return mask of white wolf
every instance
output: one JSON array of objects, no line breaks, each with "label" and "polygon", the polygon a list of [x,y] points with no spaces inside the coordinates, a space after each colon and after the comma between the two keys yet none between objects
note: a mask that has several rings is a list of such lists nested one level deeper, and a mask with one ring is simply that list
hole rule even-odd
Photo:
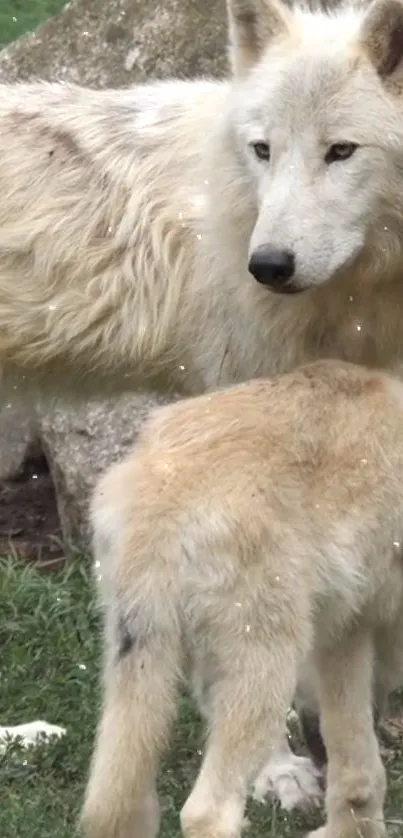
[{"label": "white wolf", "polygon": [[403,77],[402,3],[397,0],[381,0],[363,8],[345,7],[332,13],[291,10],[272,0],[228,0],[233,74],[230,80],[165,81],[125,90],[91,90],[72,85],[36,83],[0,87],[0,368],[24,377],[24,386],[38,377],[56,387],[113,386],[126,389],[151,378],[191,392],[281,370],[320,356],[334,356],[395,369],[403,357],[403,119],[401,85]]},{"label": "white wolf", "polygon": [[92,386],[125,389],[150,380],[190,392],[287,369],[320,356],[337,357],[398,370],[403,357],[403,4],[397,0],[379,0],[366,7],[344,7],[332,13],[287,8],[274,0],[228,0],[233,76],[228,80],[165,81],[127,90],[86,90],[73,85],[36,83],[0,87],[0,369],[23,391],[31,381],[74,391]]}]

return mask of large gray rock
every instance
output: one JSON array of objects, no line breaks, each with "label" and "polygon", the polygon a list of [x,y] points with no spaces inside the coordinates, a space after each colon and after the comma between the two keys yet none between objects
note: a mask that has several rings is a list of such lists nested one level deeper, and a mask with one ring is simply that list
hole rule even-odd
[{"label": "large gray rock", "polygon": [[133,444],[143,423],[151,408],[166,401],[165,396],[126,395],[117,402],[115,400],[95,402],[88,406],[81,405],[74,410],[58,405],[48,410],[40,420],[40,435],[44,453],[48,460],[55,488],[60,522],[66,544],[70,547],[86,548],[90,532],[88,524],[88,500],[96,480],[107,467],[122,458]]},{"label": "large gray rock", "polygon": [[226,68],[226,51],[225,0],[128,0],[71,0],[57,18],[49,20],[32,34],[26,35],[0,53],[0,78],[12,81],[19,79],[45,78],[50,80],[67,79],[96,87],[113,86],[126,86],[133,82],[177,73],[183,76],[198,74],[221,74]]},{"label": "large gray rock", "polygon": [[[87,0],[72,0],[59,15],[7,47],[0,54],[0,81],[10,81],[35,79],[67,80],[96,87],[115,86],[123,87],[135,82],[175,74],[190,76],[197,74],[221,75],[225,71],[227,62],[225,13],[225,0]],[[67,543],[83,548],[88,536],[86,512],[89,493],[98,474],[112,462],[122,456],[133,441],[150,406],[161,400],[157,394],[136,394],[118,400],[86,405],[80,408],[63,405],[39,413],[41,443],[47,457],[55,485],[62,530]],[[0,444],[3,450],[8,448],[8,438],[14,435],[15,463],[26,445],[27,435],[34,433],[31,416],[19,413],[2,432],[0,415]],[[4,464],[10,472],[12,466],[11,450],[9,462]]]}]

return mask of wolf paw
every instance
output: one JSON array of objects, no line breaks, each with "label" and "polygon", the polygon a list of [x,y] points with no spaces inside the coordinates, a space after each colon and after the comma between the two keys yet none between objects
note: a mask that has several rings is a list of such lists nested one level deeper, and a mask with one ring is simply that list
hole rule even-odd
[{"label": "wolf paw", "polygon": [[291,753],[282,759],[273,759],[268,762],[258,777],[254,785],[253,798],[260,802],[272,798],[277,798],[283,809],[290,811],[295,808],[305,811],[321,805],[323,798],[323,777],[322,773],[309,758],[303,757]]},{"label": "wolf paw", "polygon": [[371,820],[345,825],[347,824],[334,823],[331,827],[330,823],[312,831],[306,834],[304,838],[387,838],[387,832],[386,827],[382,819],[378,821],[371,821]]},{"label": "wolf paw", "polygon": [[65,728],[53,725],[42,720],[38,720],[30,723],[7,727],[0,727],[0,747],[4,749],[9,741],[14,741],[19,739],[24,747],[37,744],[42,740],[46,740],[50,737],[55,736],[59,738],[66,734]]},{"label": "wolf paw", "polygon": [[305,838],[386,838],[387,834],[386,830],[384,826],[370,825],[365,824],[364,826],[360,824],[346,829],[332,828],[329,825],[321,827],[315,830],[305,834]]}]

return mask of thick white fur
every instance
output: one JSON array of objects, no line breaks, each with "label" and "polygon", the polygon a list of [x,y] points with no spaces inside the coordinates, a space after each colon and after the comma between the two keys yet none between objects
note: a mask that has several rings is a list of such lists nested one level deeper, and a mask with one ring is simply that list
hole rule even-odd
[{"label": "thick white fur", "polygon": [[[344,8],[332,14],[280,10],[267,0],[229,3],[235,73],[231,81],[171,80],[125,90],[87,90],[73,85],[37,83],[0,87],[0,365],[24,390],[36,378],[59,388],[84,386],[129,388],[149,380],[195,392],[220,384],[287,369],[318,356],[334,356],[395,369],[402,361],[403,121],[398,67],[391,78],[381,78],[366,46],[371,9]],[[251,250],[261,244],[293,249],[296,256],[295,285],[306,290],[294,296],[276,295],[256,282],[247,270]],[[323,158],[330,143],[352,141],[362,145],[352,159],[326,166]],[[272,162],[257,161],[247,143],[258,140],[271,142]],[[238,21],[244,11],[255,16],[256,41]]]}]

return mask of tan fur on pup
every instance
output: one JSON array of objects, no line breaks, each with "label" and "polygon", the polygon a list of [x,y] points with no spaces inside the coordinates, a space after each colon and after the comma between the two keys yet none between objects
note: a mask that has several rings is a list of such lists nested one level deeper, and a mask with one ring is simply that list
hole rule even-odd
[{"label": "tan fur on pup", "polygon": [[309,667],[317,687],[323,733],[329,759],[325,826],[314,833],[317,838],[375,838],[385,835],[383,815],[385,775],[372,722],[373,686],[382,695],[395,687],[403,672],[403,385],[391,377],[342,362],[321,361],[276,378],[254,381],[154,411],[133,452],[100,480],[92,504],[95,557],[102,580],[102,597],[105,614],[105,696],[82,818],[87,838],[155,838],[160,823],[155,784],[156,773],[176,715],[181,678],[189,677],[208,723],[209,734],[201,771],[180,816],[185,838],[236,838],[240,835],[246,795],[281,741],[286,710],[292,700],[300,671]]}]

